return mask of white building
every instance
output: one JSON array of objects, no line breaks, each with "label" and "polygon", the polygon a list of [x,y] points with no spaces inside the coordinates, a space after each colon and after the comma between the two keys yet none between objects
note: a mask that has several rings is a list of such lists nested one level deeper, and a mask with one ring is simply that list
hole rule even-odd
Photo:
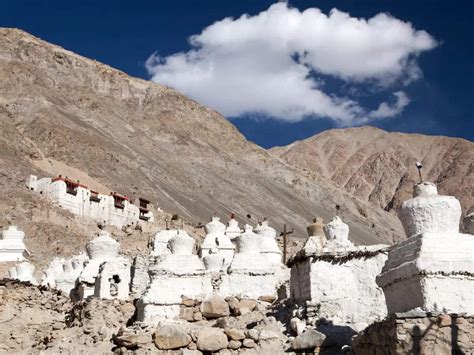
[{"label": "white building", "polygon": [[[309,237],[307,244],[294,258],[290,260],[291,270],[290,287],[291,299],[297,304],[315,309],[311,322],[322,320],[331,321],[333,325],[352,328],[356,331],[361,330],[371,323],[384,318],[387,313],[384,296],[381,288],[376,285],[376,277],[380,272],[387,257],[388,245],[355,246],[348,240],[349,228],[339,217],[334,217],[329,224],[324,225],[325,241],[321,247],[323,239],[318,237],[315,242],[314,235]],[[308,229],[308,234],[320,234],[322,225],[317,228]]]},{"label": "white building", "polygon": [[0,241],[0,262],[5,261],[23,261],[29,253],[23,241],[25,234],[23,231],[18,230],[16,226],[11,226],[6,230],[2,231],[2,235]]},{"label": "white building", "polygon": [[153,214],[148,209],[149,200],[139,198],[140,206],[133,205],[126,196],[113,192],[108,195],[100,194],[77,181],[60,176],[54,179],[48,178],[37,179],[36,175],[30,175],[27,185],[30,190],[37,192],[48,197],[65,209],[81,217],[88,217],[107,225],[113,225],[119,227],[136,223],[140,221],[153,221]]},{"label": "white building", "polygon": [[406,312],[415,309],[427,312],[442,312],[457,313],[466,312],[474,315],[474,235],[459,233],[459,224],[462,211],[459,201],[451,196],[438,196],[436,185],[429,183],[422,183],[415,186],[414,191],[414,198],[406,201],[402,204],[399,215],[408,238],[396,245],[390,252],[386,263],[380,275],[377,279],[377,283],[383,288],[389,313]]}]

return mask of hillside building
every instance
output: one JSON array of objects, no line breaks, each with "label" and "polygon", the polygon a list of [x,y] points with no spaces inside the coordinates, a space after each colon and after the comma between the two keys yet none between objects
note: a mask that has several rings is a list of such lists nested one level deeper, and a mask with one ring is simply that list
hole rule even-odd
[{"label": "hillside building", "polygon": [[85,185],[66,177],[59,176],[55,178],[45,178],[39,179],[34,175],[30,175],[27,185],[30,190],[37,192],[48,197],[65,209],[81,217],[91,218],[106,225],[113,225],[119,227],[134,224],[140,221],[149,222],[153,222],[153,213],[149,210],[148,206],[150,202],[142,198],[139,199],[139,207],[132,204],[127,196],[112,192],[108,195],[102,194],[90,189]]}]

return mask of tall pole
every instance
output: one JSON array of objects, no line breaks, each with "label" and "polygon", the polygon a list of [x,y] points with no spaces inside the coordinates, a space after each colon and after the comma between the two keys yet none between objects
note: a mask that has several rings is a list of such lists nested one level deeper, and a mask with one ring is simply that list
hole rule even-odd
[{"label": "tall pole", "polygon": [[287,229],[286,224],[284,224],[283,237],[283,263],[286,264],[287,254]]}]

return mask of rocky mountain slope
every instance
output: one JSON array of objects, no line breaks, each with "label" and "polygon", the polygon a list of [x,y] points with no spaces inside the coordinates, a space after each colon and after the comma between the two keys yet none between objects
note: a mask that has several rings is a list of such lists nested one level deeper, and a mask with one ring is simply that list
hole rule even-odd
[{"label": "rocky mountain slope", "polygon": [[299,141],[285,147],[277,147],[270,150],[273,155],[304,171],[309,170],[320,178],[324,178],[346,191],[356,198],[386,211],[395,211],[402,202],[411,196],[413,184],[419,180],[418,174],[415,168],[415,162],[419,161],[423,163],[422,174],[424,179],[436,183],[441,193],[455,196],[460,200],[465,213],[474,207],[474,143],[466,140],[439,136],[428,136],[416,134],[391,133],[372,127],[360,127],[362,128],[339,129],[327,131],[305,140]]},{"label": "rocky mountain slope", "polygon": [[[194,223],[205,222],[215,213],[223,217],[235,211],[241,222],[247,222],[247,214],[251,214],[251,222],[267,217],[278,230],[285,223],[296,230],[294,236],[303,238],[308,221],[316,214],[328,219],[336,213],[335,205],[342,206],[339,212],[351,227],[351,238],[357,243],[391,242],[402,235],[399,222],[393,215],[383,211],[371,211],[370,204],[352,198],[325,179],[314,176],[275,157],[267,151],[246,140],[231,123],[216,112],[200,105],[171,89],[146,81],[134,78],[100,63],[80,56],[15,29],[0,29],[0,174],[0,192],[3,198],[0,204],[0,227],[15,223],[27,231],[26,243],[41,226],[43,235],[49,235],[50,239],[61,234],[84,234],[84,228],[64,231],[65,226],[50,216],[31,218],[42,210],[37,196],[25,190],[24,181],[32,172],[40,177],[60,174],[79,179],[100,192],[118,191],[133,197],[144,196],[169,213],[177,213]],[[62,237],[55,239],[56,248],[68,250],[71,242]],[[49,244],[39,238],[37,244],[49,249]]]}]

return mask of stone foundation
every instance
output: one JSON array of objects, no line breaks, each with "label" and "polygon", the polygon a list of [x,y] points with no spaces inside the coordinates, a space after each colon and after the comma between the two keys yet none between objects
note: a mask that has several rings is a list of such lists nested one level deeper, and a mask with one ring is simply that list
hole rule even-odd
[{"label": "stone foundation", "polygon": [[412,311],[405,313],[397,313],[379,322],[374,323],[356,336],[353,341],[353,350],[356,355],[383,354],[434,354],[438,355],[451,354],[474,354],[474,315],[428,313]]}]

